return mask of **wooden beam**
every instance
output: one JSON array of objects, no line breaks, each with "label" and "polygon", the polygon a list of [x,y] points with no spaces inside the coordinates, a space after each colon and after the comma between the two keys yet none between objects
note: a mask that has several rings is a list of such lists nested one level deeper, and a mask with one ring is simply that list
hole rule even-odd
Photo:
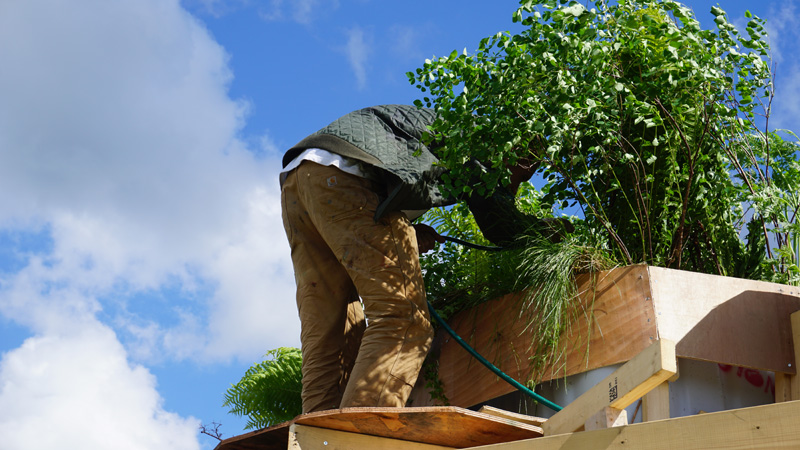
[{"label": "wooden beam", "polygon": [[740,450],[759,448],[764,449],[783,449],[787,450],[800,448],[800,401],[788,402],[684,417],[652,422],[639,423],[621,427],[552,436],[480,447],[474,450],[587,450],[591,449],[616,450],[645,449],[650,450],[690,450],[713,449]]},{"label": "wooden beam", "polygon": [[[797,371],[797,365],[800,364],[800,311],[797,311],[790,315],[792,335],[794,360],[795,371]],[[790,394],[792,400],[800,400],[800,372],[795,372],[797,373],[790,377],[791,385],[790,383],[791,389]]]},{"label": "wooden beam", "polygon": [[[776,387],[775,396],[775,402],[780,402],[794,400],[800,400],[800,375],[788,373],[775,372],[775,383]],[[792,367],[796,368],[800,361],[800,311],[796,311],[790,315],[794,361]]]},{"label": "wooden beam", "polygon": [[669,386],[669,382],[664,382],[649,392],[644,396],[642,405],[643,409],[643,421],[647,422],[657,420],[667,419],[670,418],[670,407]]},{"label": "wooden beam", "polygon": [[485,405],[480,408],[478,412],[498,417],[509,420],[539,427],[548,419],[539,417],[521,414],[512,412],[486,405]]},{"label": "wooden beam", "polygon": [[797,383],[793,380],[796,376],[788,373],[774,372],[775,380],[775,403],[778,403],[793,400],[792,395],[793,397],[792,386]]},{"label": "wooden beam", "polygon": [[584,431],[590,431],[628,425],[627,411],[623,409],[618,409],[609,407],[605,407],[597,413],[592,416],[584,423]]},{"label": "wooden beam", "polygon": [[544,423],[543,428],[545,436],[574,432],[584,425],[588,418],[607,406],[622,410],[677,373],[677,362],[675,354],[675,342],[661,339],[641,352],[610,375],[576,399]]},{"label": "wooden beam", "polygon": [[454,448],[441,446],[361,434],[332,430],[295,424],[290,427],[288,446],[288,450],[360,450],[364,449],[379,450],[448,450]]}]

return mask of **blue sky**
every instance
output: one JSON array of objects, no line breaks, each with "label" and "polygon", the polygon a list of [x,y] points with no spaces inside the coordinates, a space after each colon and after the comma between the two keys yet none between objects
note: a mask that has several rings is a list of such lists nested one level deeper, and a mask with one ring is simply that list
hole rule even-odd
[{"label": "blue sky", "polygon": [[[283,150],[343,114],[368,105],[412,102],[420,95],[404,75],[430,57],[477,47],[479,39],[510,28],[516,1],[237,0],[10,0],[0,3],[0,339],[0,434],[9,449],[124,449],[209,449],[217,442],[197,433],[199,423],[221,422],[225,436],[240,434],[244,423],[221,408],[223,392],[270,348],[299,345],[292,270],[280,216],[277,175]],[[800,70],[790,50],[799,47],[797,1],[768,0],[756,3],[731,1],[720,4],[734,20],[742,21],[746,7],[769,21],[778,70],[778,92],[772,125],[800,131]],[[689,1],[705,28],[713,24],[709,11],[714,1]]]}]

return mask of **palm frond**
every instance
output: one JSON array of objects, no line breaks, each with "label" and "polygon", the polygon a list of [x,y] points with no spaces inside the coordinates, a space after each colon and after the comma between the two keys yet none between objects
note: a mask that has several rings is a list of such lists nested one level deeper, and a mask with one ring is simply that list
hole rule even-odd
[{"label": "palm frond", "polygon": [[225,393],[223,406],[228,407],[229,413],[239,416],[247,416],[248,420],[244,429],[253,429],[266,427],[287,421],[302,413],[302,404],[301,395],[302,385],[301,368],[302,358],[300,349],[287,347],[282,347],[269,351],[266,355],[269,359],[251,366],[239,382],[231,386]]}]

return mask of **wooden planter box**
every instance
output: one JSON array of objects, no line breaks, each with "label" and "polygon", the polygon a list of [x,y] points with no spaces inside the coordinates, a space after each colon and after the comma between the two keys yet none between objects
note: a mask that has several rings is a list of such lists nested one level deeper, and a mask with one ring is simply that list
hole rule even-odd
[{"label": "wooden planter box", "polygon": [[[800,288],[770,283],[639,265],[635,265],[598,273],[594,285],[586,274],[578,278],[581,300],[591,314],[580,316],[561,339],[565,358],[558,367],[546,369],[537,381],[542,382],[628,361],[660,338],[676,342],[676,356],[775,372],[777,382],[782,374],[796,374],[790,314],[800,309]],[[524,383],[531,376],[530,345],[535,338],[526,328],[526,319],[521,319],[518,306],[520,295],[508,295],[459,314],[449,322],[455,331],[481,354],[506,373]],[[437,335],[433,352],[438,353],[439,377],[451,406],[470,407],[514,391],[513,387],[501,380],[473,358],[441,329]],[[413,407],[433,404],[421,375],[411,397]]]}]

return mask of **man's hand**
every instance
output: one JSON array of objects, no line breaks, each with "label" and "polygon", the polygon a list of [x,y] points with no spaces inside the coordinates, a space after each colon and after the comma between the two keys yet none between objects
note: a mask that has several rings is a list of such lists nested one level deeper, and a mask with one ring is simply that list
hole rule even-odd
[{"label": "man's hand", "polygon": [[419,254],[423,254],[435,248],[436,244],[445,242],[444,238],[437,233],[431,226],[421,223],[413,224],[414,229],[415,229],[418,246]]}]

